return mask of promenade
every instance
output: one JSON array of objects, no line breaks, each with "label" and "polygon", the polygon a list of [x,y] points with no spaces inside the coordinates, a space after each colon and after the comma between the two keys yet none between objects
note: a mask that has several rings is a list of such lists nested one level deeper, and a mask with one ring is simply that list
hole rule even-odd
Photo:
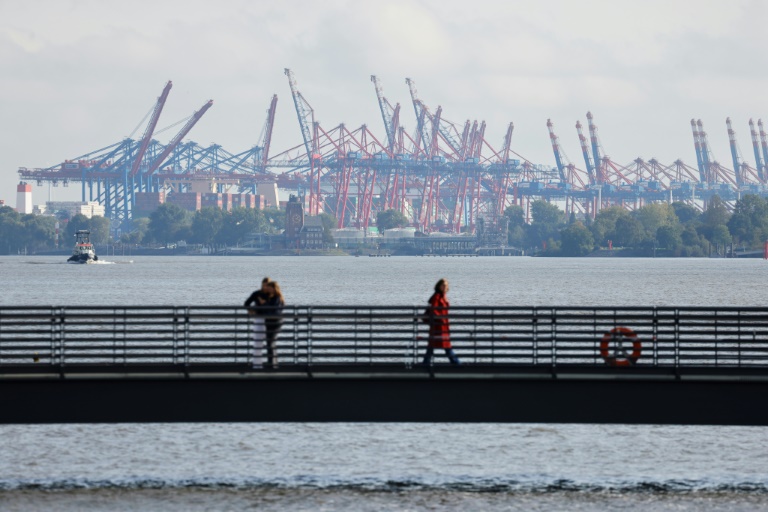
[{"label": "promenade", "polygon": [[450,308],[451,340],[462,365],[452,367],[439,349],[432,365],[421,365],[427,334],[423,307],[395,306],[287,306],[278,345],[278,368],[255,368],[249,316],[243,308],[226,306],[28,307],[0,307],[0,423],[98,422],[391,421],[638,423],[768,425],[768,412],[759,405],[768,392],[768,310],[761,308],[665,308],[484,307]]}]

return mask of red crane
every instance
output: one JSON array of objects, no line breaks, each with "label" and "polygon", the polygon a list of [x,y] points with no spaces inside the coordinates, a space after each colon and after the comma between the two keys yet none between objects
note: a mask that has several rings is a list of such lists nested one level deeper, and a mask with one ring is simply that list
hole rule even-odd
[{"label": "red crane", "polygon": [[172,86],[172,82],[168,81],[161,94],[158,98],[151,117],[143,135],[139,149],[134,159],[131,169],[130,175],[135,176],[139,169],[141,162],[150,142],[152,136]]},{"label": "red crane", "polygon": [[162,163],[194,126],[205,113],[213,104],[213,100],[210,100],[201,107],[198,111],[194,112],[189,120],[174,138],[169,143],[162,152],[149,167],[146,173],[147,175],[151,175]]},{"label": "red crane", "polygon": [[273,131],[277,102],[278,98],[275,93],[272,98],[267,114],[268,114],[264,130],[264,138],[262,143],[261,166],[262,170],[266,169],[268,161],[269,150]]}]

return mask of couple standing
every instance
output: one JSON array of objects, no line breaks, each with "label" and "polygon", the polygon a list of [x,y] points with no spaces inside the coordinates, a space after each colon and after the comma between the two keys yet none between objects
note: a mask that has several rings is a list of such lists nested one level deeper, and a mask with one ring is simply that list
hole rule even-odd
[{"label": "couple standing", "polygon": [[276,368],[277,366],[276,340],[283,323],[282,316],[284,301],[279,284],[266,277],[262,281],[260,289],[253,292],[245,301],[244,306],[248,308],[252,319],[254,350],[253,367],[258,368],[262,367],[263,361],[263,348],[266,340],[267,356],[267,367]]}]

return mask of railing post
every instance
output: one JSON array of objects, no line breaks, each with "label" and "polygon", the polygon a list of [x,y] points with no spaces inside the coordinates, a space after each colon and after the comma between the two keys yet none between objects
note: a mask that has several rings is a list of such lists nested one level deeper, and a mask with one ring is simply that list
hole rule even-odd
[{"label": "railing post", "polygon": [[65,308],[61,307],[59,315],[59,333],[60,355],[60,361],[59,363],[62,370],[66,362],[65,343],[66,334],[65,329]]}]

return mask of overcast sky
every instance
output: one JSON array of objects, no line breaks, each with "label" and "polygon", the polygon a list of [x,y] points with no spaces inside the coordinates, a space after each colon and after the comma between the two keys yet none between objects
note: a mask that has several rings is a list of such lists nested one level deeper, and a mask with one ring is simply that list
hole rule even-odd
[{"label": "overcast sky", "polygon": [[[584,167],[574,125],[592,111],[605,152],[618,163],[653,157],[667,164],[679,159],[696,166],[689,119],[701,117],[717,160],[732,168],[724,118],[731,116],[743,156],[754,166],[748,119],[768,118],[764,96],[768,90],[768,54],[765,49],[768,2],[757,0],[504,0],[285,1],[195,0],[0,0],[0,115],[3,122],[0,143],[0,197],[14,207],[18,167],[46,167],[120,141],[131,133],[153,106],[167,80],[174,83],[158,129],[187,117],[211,98],[215,103],[187,138],[205,146],[215,141],[234,154],[258,144],[272,94],[279,96],[272,155],[302,142],[284,68],[292,68],[301,92],[313,107],[317,118],[327,130],[343,122],[352,129],[366,123],[383,141],[384,131],[370,74],[379,76],[387,99],[402,103],[402,122],[411,131],[415,122],[405,77],[414,79],[421,99],[433,110],[442,105],[443,117],[452,121],[486,120],[486,139],[499,148],[509,121],[515,122],[513,149],[533,162],[555,166],[545,121],[551,117],[566,153],[578,167]],[[34,188],[34,203],[46,201],[48,187]],[[62,188],[54,189],[55,200],[80,190],[74,183],[67,195]],[[166,143],[178,129],[171,129],[156,138]]]}]

